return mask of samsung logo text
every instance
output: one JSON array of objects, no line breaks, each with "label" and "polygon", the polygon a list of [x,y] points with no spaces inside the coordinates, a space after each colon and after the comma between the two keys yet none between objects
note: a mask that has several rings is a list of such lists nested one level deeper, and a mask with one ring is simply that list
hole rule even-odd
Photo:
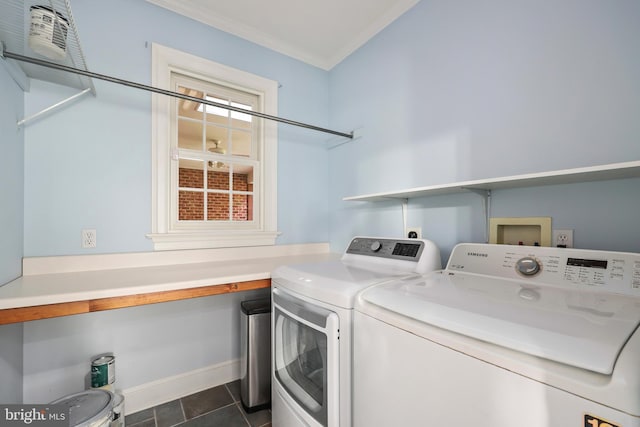
[{"label": "samsung logo text", "polygon": [[488,253],[471,252],[467,252],[467,256],[482,257],[488,257]]}]

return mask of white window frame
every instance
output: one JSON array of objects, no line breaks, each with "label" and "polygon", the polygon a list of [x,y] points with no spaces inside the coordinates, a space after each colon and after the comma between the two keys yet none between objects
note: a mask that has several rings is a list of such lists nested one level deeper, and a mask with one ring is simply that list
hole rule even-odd
[{"label": "white window frame", "polygon": [[[256,219],[254,228],[246,230],[246,224],[239,223],[237,227],[222,229],[217,228],[190,230],[174,228],[172,218],[171,194],[172,188],[170,169],[175,157],[171,146],[172,112],[171,105],[176,99],[166,95],[153,93],[152,98],[152,233],[147,235],[153,242],[155,250],[166,250],[274,245],[277,234],[277,125],[275,121],[265,119],[261,120],[263,138],[258,143],[258,156],[261,166],[256,172],[260,174],[261,188],[255,190],[259,218]],[[171,86],[171,76],[173,72],[249,91],[258,95],[265,115],[277,116],[277,82],[193,55],[154,43],[152,47],[152,86],[167,90],[173,90]]]}]

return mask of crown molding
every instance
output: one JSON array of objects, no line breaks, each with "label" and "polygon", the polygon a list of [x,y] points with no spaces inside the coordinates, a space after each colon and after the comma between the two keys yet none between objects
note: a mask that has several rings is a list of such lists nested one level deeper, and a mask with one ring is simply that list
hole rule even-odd
[{"label": "crown molding", "polygon": [[378,33],[396,19],[419,2],[421,0],[407,0],[397,1],[394,6],[388,10],[369,25],[362,31],[344,43],[340,48],[332,50],[336,53],[329,55],[324,55],[312,52],[280,38],[274,37],[268,33],[247,25],[237,20],[219,15],[212,15],[203,8],[194,4],[170,0],[145,0],[148,2],[199,22],[282,54],[327,71],[331,69],[367,42]]}]

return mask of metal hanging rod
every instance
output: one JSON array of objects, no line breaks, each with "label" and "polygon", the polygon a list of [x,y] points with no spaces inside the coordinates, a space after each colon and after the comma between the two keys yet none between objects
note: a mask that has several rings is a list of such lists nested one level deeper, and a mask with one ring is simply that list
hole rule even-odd
[{"label": "metal hanging rod", "polygon": [[108,76],[51,62],[14,53],[4,50],[3,57],[64,71],[102,80],[118,84],[164,95],[213,106],[254,116],[265,119],[322,132],[347,138],[352,139],[354,138],[353,132],[349,133],[341,132],[283,118],[228,105],[215,102],[200,98],[194,97],[176,92]]}]

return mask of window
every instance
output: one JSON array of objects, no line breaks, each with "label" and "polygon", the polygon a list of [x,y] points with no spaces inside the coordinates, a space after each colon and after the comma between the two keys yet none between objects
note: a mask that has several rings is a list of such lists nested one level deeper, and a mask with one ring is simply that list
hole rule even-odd
[{"label": "window", "polygon": [[[251,115],[189,100],[179,99],[173,103],[177,132],[172,132],[177,142],[171,144],[177,158],[177,168],[172,168],[171,204],[177,209],[172,213],[173,229],[218,229],[230,226],[237,227],[241,224],[231,224],[239,221],[250,222],[259,217],[254,210],[258,208],[254,203],[254,177],[261,166],[257,156],[260,137],[259,119],[253,120]],[[191,78],[174,72],[172,79],[172,90],[194,97],[251,111],[258,109],[259,98],[254,94]]]},{"label": "window", "polygon": [[275,123],[243,112],[254,111],[277,116],[277,83],[257,76],[178,51],[153,44],[153,86],[222,105],[230,105],[234,110],[159,94],[153,94],[153,218],[151,238],[155,249],[184,249],[263,245],[274,245],[276,236],[276,169],[277,137]]}]

